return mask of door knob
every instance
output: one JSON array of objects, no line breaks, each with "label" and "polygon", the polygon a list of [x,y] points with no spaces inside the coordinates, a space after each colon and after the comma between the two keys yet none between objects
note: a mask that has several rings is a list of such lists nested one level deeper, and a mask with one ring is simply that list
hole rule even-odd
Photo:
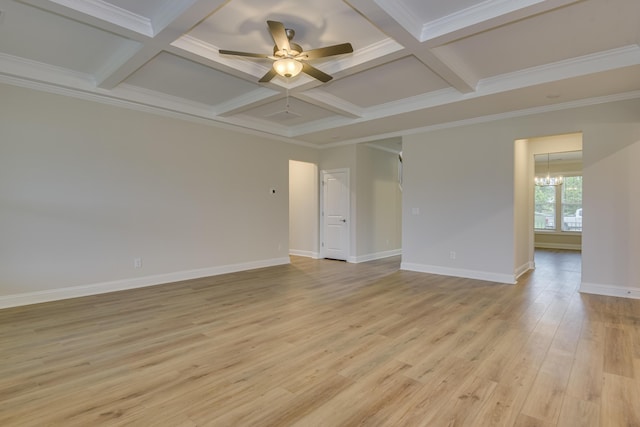
[{"label": "door knob", "polygon": [[344,223],[346,223],[346,219],[342,219],[340,220]]}]

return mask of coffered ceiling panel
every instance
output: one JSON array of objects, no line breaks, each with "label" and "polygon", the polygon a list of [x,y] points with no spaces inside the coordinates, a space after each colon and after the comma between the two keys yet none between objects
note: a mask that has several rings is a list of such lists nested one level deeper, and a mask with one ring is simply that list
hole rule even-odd
[{"label": "coffered ceiling panel", "polygon": [[[530,112],[554,110],[640,96],[640,0],[325,0],[0,0],[0,82],[59,92],[113,104],[120,101],[129,108],[152,106],[165,114],[188,115],[218,125],[232,126],[287,141],[324,147],[397,136],[428,126],[451,126]],[[292,40],[305,51],[349,42],[354,51],[323,57],[297,55],[281,48],[281,55],[290,55],[294,63],[303,63],[303,72],[293,77],[276,76],[272,68],[275,43],[267,24],[270,19],[296,32]],[[258,57],[221,54],[219,49],[255,53]]]},{"label": "coffered ceiling panel", "polygon": [[640,0],[617,0],[613,1],[587,0],[571,6],[540,14],[469,37],[435,49],[435,51],[450,51],[458,57],[463,58],[466,64],[480,77],[484,78],[588,55],[603,52],[623,46],[637,44],[640,18]]},{"label": "coffered ceiling panel", "polygon": [[267,29],[266,20],[274,20],[286,23],[286,27],[295,30],[294,42],[298,43],[305,49],[316,48],[351,41],[355,49],[367,47],[386,38],[383,34],[344,2],[340,0],[309,1],[289,0],[278,1],[262,0],[235,0],[229,2],[188,32],[189,36],[223,49],[236,50],[271,54],[275,45]]},{"label": "coffered ceiling panel", "polygon": [[256,119],[288,126],[298,125],[330,117],[335,116],[335,113],[294,98],[282,98],[256,108],[246,111],[243,116],[250,119]]},{"label": "coffered ceiling panel", "polygon": [[212,69],[203,65],[163,52],[148,62],[130,76],[125,82],[129,84],[160,93],[164,93],[189,100],[214,105],[226,102],[239,96],[243,96],[259,87],[256,83],[252,83]]},{"label": "coffered ceiling panel", "polygon": [[2,12],[0,24],[0,52],[28,60],[63,68],[73,71],[90,74],[99,72],[107,60],[123,49],[135,47],[138,43],[119,36],[61,16],[52,14],[34,7],[14,2],[4,2],[0,8]]},{"label": "coffered ceiling panel", "polygon": [[361,107],[369,107],[394,101],[413,96],[443,89],[450,87],[444,80],[432,71],[428,67],[413,56],[409,56],[357,73],[327,84],[324,89],[328,92]]}]

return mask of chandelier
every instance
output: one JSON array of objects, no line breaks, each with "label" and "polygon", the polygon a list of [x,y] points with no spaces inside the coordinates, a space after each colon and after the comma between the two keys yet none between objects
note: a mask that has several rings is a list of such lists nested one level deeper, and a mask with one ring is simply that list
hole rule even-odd
[{"label": "chandelier", "polygon": [[536,186],[555,186],[563,184],[563,176],[550,176],[550,155],[551,154],[547,153],[547,175],[541,177],[537,176],[533,179]]}]

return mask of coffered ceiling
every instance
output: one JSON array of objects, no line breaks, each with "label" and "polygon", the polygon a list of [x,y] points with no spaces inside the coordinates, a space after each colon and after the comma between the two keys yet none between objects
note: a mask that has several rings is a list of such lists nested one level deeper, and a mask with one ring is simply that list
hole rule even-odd
[{"label": "coffered ceiling", "polygon": [[[636,0],[303,0],[0,0],[0,82],[250,130],[293,142],[325,147],[345,143],[392,137],[417,129],[447,126],[512,115],[636,97],[640,97],[640,1]],[[257,82],[270,68],[272,60],[221,55],[219,49],[271,54],[274,46],[265,21],[276,20],[297,32],[294,40],[306,50],[350,41],[354,53],[308,61],[334,79],[324,84],[304,74],[289,79],[278,76],[268,83]]]}]

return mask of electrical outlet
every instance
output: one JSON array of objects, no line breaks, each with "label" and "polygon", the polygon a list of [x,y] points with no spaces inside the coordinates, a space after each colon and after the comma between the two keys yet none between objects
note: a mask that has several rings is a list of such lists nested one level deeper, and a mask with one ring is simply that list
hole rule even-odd
[{"label": "electrical outlet", "polygon": [[456,252],[454,251],[450,251],[450,259],[456,259]]},{"label": "electrical outlet", "polygon": [[142,259],[140,258],[134,258],[134,268],[141,268],[142,266]]}]

